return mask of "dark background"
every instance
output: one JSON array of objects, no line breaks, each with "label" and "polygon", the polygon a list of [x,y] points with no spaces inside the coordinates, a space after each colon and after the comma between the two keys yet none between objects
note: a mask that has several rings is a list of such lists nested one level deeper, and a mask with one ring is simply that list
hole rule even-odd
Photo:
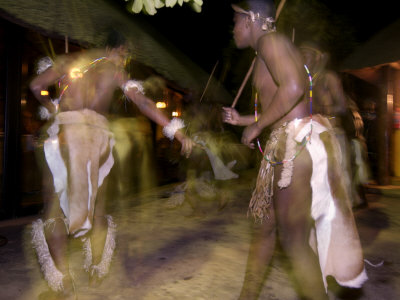
[{"label": "dark background", "polygon": [[[372,4],[367,1],[349,0],[287,0],[283,9],[278,25],[279,30],[291,36],[293,28],[295,28],[295,42],[299,43],[303,40],[315,40],[321,43],[331,54],[334,66],[352,52],[356,46],[366,41],[373,35],[394,21],[399,15],[396,5],[396,1],[382,0]],[[161,8],[154,16],[134,15],[146,20],[188,56],[206,71],[211,72],[217,61],[221,61],[233,51],[234,45],[232,40],[233,14],[230,4],[239,1],[225,0],[204,0],[201,13],[196,13],[185,3],[181,8],[178,4],[172,8]],[[127,2],[120,0],[121,6],[125,6]]]}]

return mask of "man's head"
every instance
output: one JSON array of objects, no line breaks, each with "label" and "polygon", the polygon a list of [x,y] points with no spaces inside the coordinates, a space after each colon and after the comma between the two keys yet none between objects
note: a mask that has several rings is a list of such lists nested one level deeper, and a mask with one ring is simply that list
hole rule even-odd
[{"label": "man's head", "polygon": [[106,50],[108,53],[109,58],[114,59],[116,63],[123,63],[125,60],[128,54],[128,43],[126,38],[121,32],[114,29],[114,28],[110,28],[112,29],[109,29],[107,37],[105,41],[105,46]]},{"label": "man's head", "polygon": [[323,47],[317,43],[312,41],[306,41],[308,42],[303,42],[299,47],[300,50],[304,58],[305,62],[306,65],[311,69],[320,69],[325,67],[328,59],[329,59],[329,56],[326,51],[324,51]]},{"label": "man's head", "polygon": [[112,49],[113,48],[118,48],[121,46],[127,46],[127,42],[126,38],[121,32],[114,29],[115,28],[110,28],[108,31],[107,36],[105,42],[105,47],[108,48]]},{"label": "man's head", "polygon": [[246,0],[248,1],[243,1],[236,4],[232,4],[232,7],[235,12],[234,20],[235,24],[234,31],[234,36],[235,42],[238,48],[244,48],[250,45],[250,40],[251,27],[254,26],[266,32],[271,32],[276,30],[275,25],[275,8],[274,4],[272,0]]}]

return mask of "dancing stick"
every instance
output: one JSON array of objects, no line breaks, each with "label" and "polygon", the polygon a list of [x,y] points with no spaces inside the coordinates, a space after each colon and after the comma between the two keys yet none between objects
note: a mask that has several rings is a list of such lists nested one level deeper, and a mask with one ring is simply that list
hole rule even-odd
[{"label": "dancing stick", "polygon": [[248,80],[253,70],[256,58],[255,56],[248,71],[242,83],[234,100],[231,106],[233,108],[234,108]]},{"label": "dancing stick", "polygon": [[[243,89],[247,82],[253,70],[256,58],[257,57],[255,57],[252,62],[250,67],[242,83],[234,100],[231,106],[231,108],[234,108],[243,90]],[[277,21],[279,16],[286,1],[287,0],[281,0],[278,6],[276,13],[275,22]]]},{"label": "dancing stick", "polygon": [[219,62],[220,61],[217,61],[210,75],[206,85],[202,94],[201,98],[200,98],[199,102],[201,102],[204,95],[208,87],[212,77]]},{"label": "dancing stick", "polygon": [[286,1],[287,0],[281,0],[279,4],[276,12],[275,20],[276,22],[279,16]]}]

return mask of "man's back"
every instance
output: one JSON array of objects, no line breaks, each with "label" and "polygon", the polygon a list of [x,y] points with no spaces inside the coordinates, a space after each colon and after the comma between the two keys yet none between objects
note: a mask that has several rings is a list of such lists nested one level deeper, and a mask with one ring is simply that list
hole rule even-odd
[{"label": "man's back", "polygon": [[110,106],[115,89],[120,86],[125,75],[123,68],[114,61],[105,56],[105,52],[98,50],[91,50],[84,53],[67,57],[60,57],[55,64],[55,71],[62,76],[60,80],[61,88],[60,111],[65,111],[78,110],[86,108],[90,109],[102,114],[107,114]]}]

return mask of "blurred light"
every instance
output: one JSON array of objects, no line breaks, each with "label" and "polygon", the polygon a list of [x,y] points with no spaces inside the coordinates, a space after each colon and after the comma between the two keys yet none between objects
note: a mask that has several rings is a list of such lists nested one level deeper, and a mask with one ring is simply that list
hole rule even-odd
[{"label": "blurred light", "polygon": [[70,77],[74,79],[77,78],[82,78],[83,76],[83,75],[80,69],[78,68],[72,68],[70,72]]},{"label": "blurred light", "polygon": [[179,113],[175,111],[173,113],[172,111],[172,116],[176,117],[179,116]]},{"label": "blurred light", "polygon": [[23,75],[27,75],[28,73],[28,64],[24,63],[22,65],[22,73]]},{"label": "blurred light", "polygon": [[157,108],[166,108],[166,103],[164,102],[157,102],[156,105]]},{"label": "blurred light", "polygon": [[22,106],[26,105],[27,101],[26,99],[21,99],[21,105],[24,105]]},{"label": "blurred light", "polygon": [[41,90],[40,93],[41,96],[48,96],[49,94],[50,93],[46,90]]}]

